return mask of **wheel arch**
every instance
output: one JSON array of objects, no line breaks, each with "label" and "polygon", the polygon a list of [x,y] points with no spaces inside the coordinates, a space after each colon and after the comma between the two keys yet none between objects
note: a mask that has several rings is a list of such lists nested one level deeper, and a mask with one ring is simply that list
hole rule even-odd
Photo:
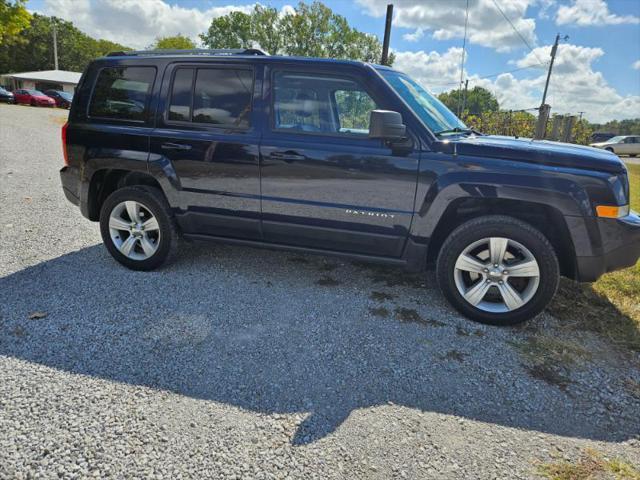
[{"label": "wheel arch", "polygon": [[163,190],[159,182],[152,176],[146,172],[112,168],[104,168],[95,171],[92,175],[88,185],[87,204],[87,208],[88,218],[93,221],[98,221],[100,214],[100,210],[105,199],[114,191],[126,186],[145,185],[157,188],[161,191]]},{"label": "wheel arch", "polygon": [[427,252],[427,265],[434,264],[441,247],[450,233],[460,225],[469,220],[487,215],[503,215],[515,218],[531,225],[542,233],[549,241],[555,250],[560,266],[561,274],[570,278],[574,278],[576,274],[576,263],[575,252],[569,229],[561,212],[557,209],[550,205],[526,201],[506,199],[466,197],[451,201],[439,220],[429,240]]}]

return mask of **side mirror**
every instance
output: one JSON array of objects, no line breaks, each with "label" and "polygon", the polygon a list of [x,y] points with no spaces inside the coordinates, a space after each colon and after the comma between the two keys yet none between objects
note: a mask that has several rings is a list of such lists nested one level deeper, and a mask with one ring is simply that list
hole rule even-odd
[{"label": "side mirror", "polygon": [[372,110],[370,114],[369,133],[369,138],[375,139],[392,140],[399,140],[405,137],[406,133],[406,127],[402,122],[402,117],[400,113],[394,111],[384,110]]}]

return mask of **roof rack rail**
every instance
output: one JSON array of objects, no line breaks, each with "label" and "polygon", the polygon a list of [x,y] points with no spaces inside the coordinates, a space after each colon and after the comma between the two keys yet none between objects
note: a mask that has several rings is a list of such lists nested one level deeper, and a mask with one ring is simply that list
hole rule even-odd
[{"label": "roof rack rail", "polygon": [[244,55],[269,55],[260,49],[251,48],[246,49],[198,49],[180,50],[176,49],[166,50],[162,49],[158,50],[123,51],[110,52],[106,55],[107,57],[120,56],[145,56],[168,55],[202,55],[221,56]]}]

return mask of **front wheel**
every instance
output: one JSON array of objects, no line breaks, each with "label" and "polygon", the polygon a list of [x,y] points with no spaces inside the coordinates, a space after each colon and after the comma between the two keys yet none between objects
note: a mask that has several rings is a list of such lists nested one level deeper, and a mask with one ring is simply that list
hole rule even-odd
[{"label": "front wheel", "polygon": [[496,325],[512,325],[528,320],[541,312],[552,299],[558,287],[560,273],[555,251],[545,236],[531,225],[511,217],[498,215],[481,217],[462,224],[453,231],[441,248],[437,261],[437,279],[443,294],[455,308],[469,318],[484,323]]},{"label": "front wheel", "polygon": [[102,206],[100,216],[100,227],[102,239],[111,255],[120,263],[133,270],[152,270],[163,264],[172,254],[177,242],[177,231],[167,203],[161,191],[156,188],[144,186],[134,186],[118,189],[106,198]]}]

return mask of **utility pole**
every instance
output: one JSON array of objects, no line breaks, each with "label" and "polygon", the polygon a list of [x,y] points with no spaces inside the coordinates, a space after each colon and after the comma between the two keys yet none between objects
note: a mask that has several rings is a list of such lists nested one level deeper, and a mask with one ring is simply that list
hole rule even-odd
[{"label": "utility pole", "polygon": [[[550,54],[551,58],[543,95],[541,105],[545,104],[552,70],[557,52],[559,40],[560,40],[560,34],[557,34],[555,40],[555,41]],[[565,37],[565,39],[567,38],[569,37]]]},{"label": "utility pole", "polygon": [[387,7],[385,26],[381,63],[383,65],[388,65],[388,55],[391,29],[393,13],[393,4],[388,4]]},{"label": "utility pole", "polygon": [[[550,111],[550,106],[546,104],[546,100],[551,74],[558,48],[560,38],[560,34],[557,34],[550,54],[551,58],[541,104],[539,108],[539,115],[536,127],[535,139],[543,139],[546,132],[546,126]],[[562,37],[565,41],[568,37],[568,36]]]},{"label": "utility pole", "polygon": [[466,107],[467,94],[468,88],[468,84],[469,80],[467,79],[466,78],[462,100],[462,105],[458,113],[458,117],[461,117]]},{"label": "utility pole", "polygon": [[53,22],[52,30],[53,34],[53,40],[54,62],[54,70],[58,70],[58,62],[57,41],[57,30],[56,21],[54,17]]}]

